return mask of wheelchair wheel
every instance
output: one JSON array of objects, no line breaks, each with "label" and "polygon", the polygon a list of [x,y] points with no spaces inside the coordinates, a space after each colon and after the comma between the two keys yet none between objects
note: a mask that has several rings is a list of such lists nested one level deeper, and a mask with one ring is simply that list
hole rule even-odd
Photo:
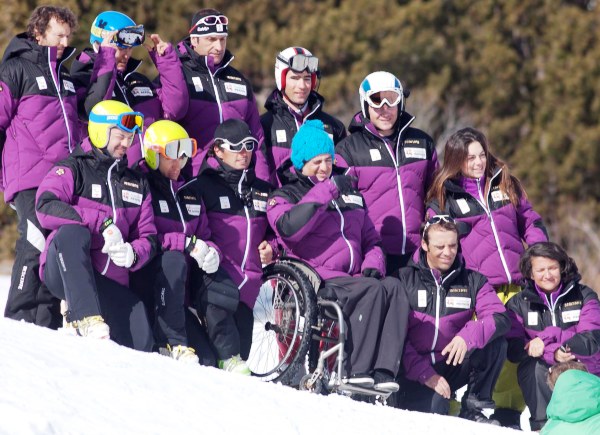
[{"label": "wheelchair wheel", "polygon": [[305,273],[289,262],[282,261],[266,267],[264,272],[265,282],[262,286],[254,308],[254,326],[252,348],[247,362],[254,376],[260,377],[267,381],[280,382],[285,385],[291,385],[299,377],[298,372],[306,360],[306,355],[310,346],[312,327],[317,323],[317,305],[315,291]]}]

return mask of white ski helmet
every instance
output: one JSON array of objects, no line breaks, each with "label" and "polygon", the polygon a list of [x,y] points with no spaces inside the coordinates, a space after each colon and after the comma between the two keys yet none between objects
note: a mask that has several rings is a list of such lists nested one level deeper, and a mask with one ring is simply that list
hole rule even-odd
[{"label": "white ski helmet", "polygon": [[283,92],[286,86],[286,75],[289,69],[299,72],[307,71],[311,73],[311,87],[313,91],[317,85],[317,80],[319,72],[318,67],[318,58],[312,55],[310,51],[301,47],[289,47],[277,54],[275,62],[275,76],[277,89],[282,92]]},{"label": "white ski helmet", "polygon": [[382,103],[378,105],[374,104],[370,99],[371,95],[384,91],[392,91],[398,93],[398,99],[392,102],[385,100],[390,106],[399,105],[399,115],[404,111],[405,103],[405,92],[399,79],[391,73],[383,71],[377,71],[366,76],[359,86],[359,90],[360,104],[363,116],[369,118],[367,106],[369,104],[374,107],[381,107]]}]

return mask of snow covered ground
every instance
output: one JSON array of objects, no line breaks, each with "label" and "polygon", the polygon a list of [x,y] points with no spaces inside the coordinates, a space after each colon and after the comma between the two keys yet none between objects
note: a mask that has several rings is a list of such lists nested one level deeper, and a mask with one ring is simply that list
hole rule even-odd
[{"label": "snow covered ground", "polygon": [[[453,417],[432,415],[393,409],[356,402],[341,396],[319,396],[250,378],[229,374],[213,368],[186,365],[156,354],[146,354],[121,347],[110,341],[99,341],[73,336],[0,317],[0,434],[190,434],[235,433],[264,434],[385,434],[466,435],[519,433],[513,430],[475,423]],[[8,287],[8,277],[0,276],[0,309],[3,313]]]}]

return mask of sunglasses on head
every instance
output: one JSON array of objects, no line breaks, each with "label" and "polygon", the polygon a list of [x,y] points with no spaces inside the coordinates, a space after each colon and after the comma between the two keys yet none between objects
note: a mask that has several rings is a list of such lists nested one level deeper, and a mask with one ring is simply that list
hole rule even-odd
[{"label": "sunglasses on head", "polygon": [[197,149],[197,141],[192,138],[184,138],[171,141],[163,145],[158,145],[152,144],[148,145],[148,148],[159,153],[162,156],[169,160],[175,160],[184,157],[192,158],[196,155]]},{"label": "sunglasses on head", "polygon": [[454,219],[449,215],[434,215],[426,221],[423,231],[424,234],[430,226],[433,225],[443,222],[454,224],[456,223]]},{"label": "sunglasses on head", "polygon": [[227,25],[228,23],[228,18],[224,15],[208,15],[210,16],[206,16],[199,19],[195,26],[197,26],[201,24],[212,25],[218,24]]},{"label": "sunglasses on head", "polygon": [[145,38],[145,33],[143,25],[133,26],[125,27],[117,31],[113,38],[113,42],[120,48],[128,48],[135,47],[140,45],[144,42]]},{"label": "sunglasses on head", "polygon": [[309,56],[302,54],[297,54],[289,59],[288,61],[280,57],[279,58],[281,61],[289,65],[290,69],[297,72],[302,72],[306,70],[311,73],[317,72],[318,68],[318,58],[314,56]]},{"label": "sunglasses on head", "polygon": [[256,140],[252,137],[246,137],[239,142],[233,143],[225,139],[221,138],[216,138],[215,141],[219,141],[223,142],[219,146],[222,148],[232,152],[237,153],[241,152],[244,148],[248,151],[253,151],[258,144]]},{"label": "sunglasses on head", "polygon": [[400,92],[393,90],[387,90],[373,93],[366,96],[366,100],[369,105],[374,108],[381,108],[385,103],[390,107],[394,107],[398,105],[402,100],[402,95]]},{"label": "sunglasses on head", "polygon": [[120,129],[127,132],[141,131],[143,127],[144,115],[139,112],[128,112],[117,115],[100,115],[92,112],[89,117],[89,121],[99,123],[114,125]]}]

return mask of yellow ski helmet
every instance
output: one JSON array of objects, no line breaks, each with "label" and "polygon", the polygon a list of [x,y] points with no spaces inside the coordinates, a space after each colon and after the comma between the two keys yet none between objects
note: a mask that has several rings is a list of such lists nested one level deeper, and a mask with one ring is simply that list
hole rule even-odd
[{"label": "yellow ski helmet", "polygon": [[150,125],[145,132],[143,140],[143,153],[145,161],[151,169],[157,169],[159,165],[159,161],[160,157],[175,160],[184,156],[191,158],[196,154],[197,148],[197,143],[195,139],[191,138],[183,127],[177,123],[169,120],[159,120]]},{"label": "yellow ski helmet", "polygon": [[109,132],[110,128],[115,127],[127,132],[141,132],[143,128],[143,114],[134,111],[127,105],[118,101],[112,100],[105,100],[96,104],[92,109],[89,116],[88,131],[91,143],[98,148],[105,148],[109,140]]}]

